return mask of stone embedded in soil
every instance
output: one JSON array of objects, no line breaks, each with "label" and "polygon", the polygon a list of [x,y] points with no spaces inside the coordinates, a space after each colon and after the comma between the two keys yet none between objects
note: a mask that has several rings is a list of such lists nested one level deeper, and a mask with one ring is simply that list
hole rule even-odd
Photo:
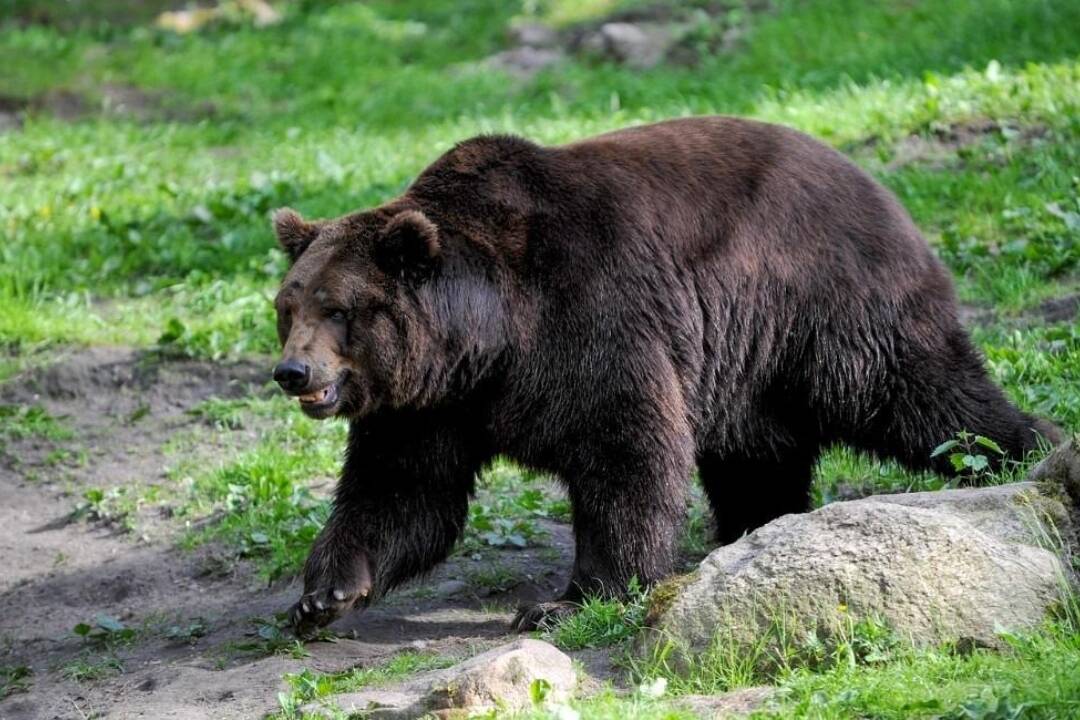
[{"label": "stone embedded in soil", "polygon": [[437,595],[445,597],[450,597],[460,595],[469,589],[469,584],[464,581],[456,579],[449,579],[440,583],[434,588]]},{"label": "stone embedded in soil", "polygon": [[732,643],[751,645],[780,622],[791,632],[813,629],[826,633],[835,632],[852,618],[877,618],[888,623],[900,637],[920,645],[962,640],[985,646],[999,646],[1002,631],[1026,631],[1038,626],[1061,597],[1064,564],[1055,552],[1047,548],[1044,528],[1048,519],[1062,534],[1071,533],[1069,514],[1059,500],[1041,494],[1032,482],[1004,486],[873,497],[849,502],[837,502],[813,512],[781,517],[733,544],[715,550],[667,604],[653,613],[655,633],[641,645],[642,652],[654,652],[656,642],[674,641],[675,647],[686,653],[703,652],[720,632]]},{"label": "stone embedded in soil", "polygon": [[449,716],[492,709],[516,710],[528,708],[532,704],[531,687],[534,681],[543,680],[551,685],[546,698],[556,702],[568,699],[577,682],[570,658],[550,644],[532,639],[521,639],[493,649],[450,668],[424,673],[395,687],[367,690],[330,697],[318,704],[310,704],[302,712],[316,714],[327,712],[327,707],[336,707],[347,714],[361,713],[366,717],[381,719],[414,718],[430,714]]}]

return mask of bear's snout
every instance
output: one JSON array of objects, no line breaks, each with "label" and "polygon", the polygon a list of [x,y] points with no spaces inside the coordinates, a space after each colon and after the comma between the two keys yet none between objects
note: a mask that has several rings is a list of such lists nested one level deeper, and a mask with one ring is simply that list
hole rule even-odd
[{"label": "bear's snout", "polygon": [[308,384],[311,378],[311,367],[307,364],[295,359],[286,359],[277,365],[273,371],[273,378],[285,392],[296,393],[304,389]]}]

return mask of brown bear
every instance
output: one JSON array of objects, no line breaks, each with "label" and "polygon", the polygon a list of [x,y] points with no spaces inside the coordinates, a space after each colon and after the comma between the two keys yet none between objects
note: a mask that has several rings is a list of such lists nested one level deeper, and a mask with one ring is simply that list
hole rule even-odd
[{"label": "brown bear", "polygon": [[348,448],[331,515],[306,562],[303,593],[290,615],[302,634],[376,598],[443,561],[464,529],[476,475],[497,455],[559,476],[571,500],[577,554],[567,589],[556,601],[521,608],[513,626],[528,630],[570,611],[586,593],[619,593],[633,577],[646,586],[672,573],[674,550],[695,465],[713,508],[719,542],[728,542],[783,514],[807,510],[812,471],[822,448],[840,442],[916,468],[951,469],[930,457],[934,447],[963,429],[995,439],[1012,459],[1036,447],[1045,425],[1014,407],[991,382],[958,317],[950,276],[892,194],[837,152],[801,133],[778,126],[725,117],[701,117],[626,129],[558,147],[544,147],[514,136],[482,136],[460,143],[425,169],[402,196],[374,209],[311,223],[287,208],[275,214],[276,234],[292,262],[275,303],[284,355],[273,376],[309,416],[349,419]]}]

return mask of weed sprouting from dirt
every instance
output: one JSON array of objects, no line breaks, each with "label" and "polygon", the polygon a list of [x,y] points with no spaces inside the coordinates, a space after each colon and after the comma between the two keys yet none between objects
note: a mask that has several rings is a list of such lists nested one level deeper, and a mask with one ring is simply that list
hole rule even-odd
[{"label": "weed sprouting from dirt", "polygon": [[54,442],[68,440],[73,437],[73,431],[65,424],[65,417],[53,417],[43,407],[36,405],[0,404],[0,456],[7,454],[6,446],[10,441],[31,438],[38,438]]},{"label": "weed sprouting from dirt", "polygon": [[23,665],[0,665],[0,700],[16,693],[27,692],[31,685],[33,672],[30,667]]},{"label": "weed sprouting from dirt", "polygon": [[[219,648],[221,663],[226,663],[235,656],[253,657],[257,658],[278,655],[286,656],[295,659],[303,659],[311,656],[303,642],[295,637],[289,627],[286,614],[278,613],[271,617],[256,617],[248,619],[252,628],[246,633],[250,639],[242,641],[233,641],[225,644]],[[325,640],[333,637],[329,631],[322,630],[312,640]]]},{"label": "weed sprouting from dirt", "polygon": [[99,614],[90,622],[77,623],[71,631],[81,639],[83,647],[77,656],[66,661],[59,669],[61,676],[78,683],[91,683],[125,671],[124,661],[119,656],[118,652],[134,643],[139,635],[139,631],[110,615]]},{"label": "weed sprouting from dirt", "polygon": [[318,673],[305,669],[298,673],[287,674],[284,678],[291,690],[279,694],[280,712],[271,717],[275,720],[292,720],[301,716],[300,709],[304,704],[324,699],[336,694],[355,691],[368,687],[394,682],[422,672],[444,668],[454,664],[456,659],[432,653],[406,651],[395,656],[386,662],[372,667],[356,668],[334,673]]},{"label": "weed sprouting from dirt", "polygon": [[92,623],[79,623],[73,629],[74,634],[80,637],[87,646],[95,649],[111,651],[123,646],[130,645],[137,637],[136,629],[129,627],[116,618],[103,614],[99,614]]},{"label": "weed sprouting from dirt", "polygon": [[210,632],[210,625],[204,620],[199,617],[186,623],[173,624],[165,628],[163,635],[168,640],[181,644],[195,644],[198,640],[206,635]]},{"label": "weed sprouting from dirt", "polygon": [[118,486],[109,489],[89,488],[83,492],[83,500],[79,502],[69,516],[71,521],[86,519],[106,525],[118,527],[126,532],[134,530],[136,513],[143,504],[156,502],[159,488],[155,486],[140,488],[125,486]]},{"label": "weed sprouting from dirt", "polygon": [[84,654],[65,663],[60,669],[61,675],[67,679],[80,684],[91,683],[124,672],[124,664],[120,659],[112,655],[102,655],[96,656]]}]

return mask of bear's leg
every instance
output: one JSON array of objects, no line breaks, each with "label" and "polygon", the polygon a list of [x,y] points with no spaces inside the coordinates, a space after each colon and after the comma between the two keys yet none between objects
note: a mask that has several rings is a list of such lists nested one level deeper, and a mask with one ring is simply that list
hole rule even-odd
[{"label": "bear's leg", "polygon": [[337,488],[332,514],[314,544],[304,568],[304,592],[290,611],[290,619],[298,634],[306,635],[316,628],[327,624],[354,607],[364,607],[401,583],[426,572],[446,557],[465,527],[469,495],[483,459],[472,455],[451,429],[425,427],[421,421],[403,424],[383,420],[376,431],[353,425],[345,465]]},{"label": "bear's leg", "polygon": [[984,453],[993,466],[999,466],[1003,459],[1019,460],[1042,443],[1057,443],[1061,432],[1050,423],[1019,411],[990,379],[979,356],[958,324],[948,336],[948,342],[937,352],[906,352],[884,391],[873,402],[871,420],[849,431],[846,438],[852,445],[880,456],[895,458],[911,469],[920,470],[931,469],[947,475],[957,474],[946,455],[930,458],[935,447],[964,431],[990,438],[1003,449],[1004,457],[988,450]]},{"label": "bear's leg", "polygon": [[759,527],[785,514],[804,512],[809,508],[809,495],[813,471],[818,455],[817,447],[809,448],[794,448],[781,452],[779,458],[772,452],[763,453],[757,457],[741,454],[735,455],[705,454],[699,459],[698,468],[700,477],[714,513],[717,541],[721,544],[728,544]]},{"label": "bear's leg", "polygon": [[[519,632],[548,626],[558,618],[574,612],[585,595],[623,596],[632,578],[644,589],[672,574],[676,541],[684,521],[693,452],[689,432],[682,433],[678,422],[667,423],[658,419],[640,425],[611,428],[596,426],[591,437],[607,439],[602,447],[595,444],[574,450],[576,470],[564,474],[572,505],[576,555],[571,579],[565,593],[556,601],[521,607],[512,627]],[[625,422],[630,413],[625,407],[617,416]]]}]

